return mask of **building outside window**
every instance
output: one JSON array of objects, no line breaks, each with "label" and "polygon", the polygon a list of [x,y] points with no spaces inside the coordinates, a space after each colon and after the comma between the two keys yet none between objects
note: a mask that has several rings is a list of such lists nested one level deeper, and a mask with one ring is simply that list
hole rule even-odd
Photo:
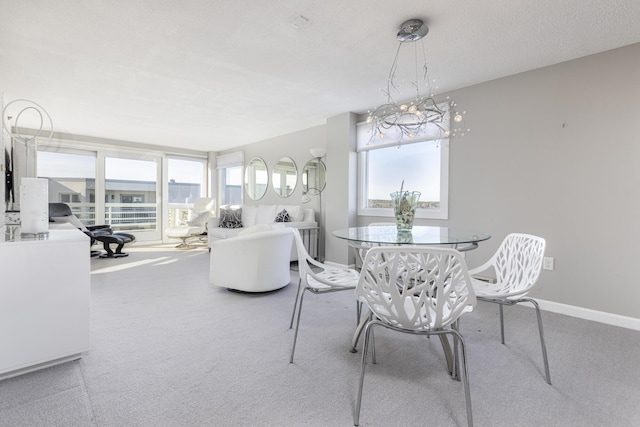
[{"label": "building outside window", "polygon": [[95,225],[95,190],[96,168],[96,153],[88,151],[84,152],[77,150],[69,150],[65,152],[51,152],[39,150],[37,152],[37,177],[48,178],[49,196],[49,202],[58,202],[68,204],[76,216],[87,225]]},{"label": "building outside window", "polygon": [[120,203],[144,203],[144,195],[120,195]]},{"label": "building outside window", "polygon": [[71,203],[80,203],[81,199],[80,194],[76,193],[59,193],[59,202],[68,204]]}]

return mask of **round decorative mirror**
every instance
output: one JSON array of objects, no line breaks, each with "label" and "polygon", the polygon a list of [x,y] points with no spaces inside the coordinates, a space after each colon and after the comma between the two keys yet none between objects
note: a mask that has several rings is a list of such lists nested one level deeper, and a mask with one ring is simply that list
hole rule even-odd
[{"label": "round decorative mirror", "polygon": [[315,158],[308,161],[305,165],[302,172],[302,184],[304,193],[310,195],[315,195],[319,194],[324,190],[326,183],[326,167],[320,158]]},{"label": "round decorative mirror", "polygon": [[255,157],[250,160],[246,166],[244,179],[245,191],[246,196],[253,200],[259,200],[265,195],[268,184],[268,176],[266,164],[262,158]]},{"label": "round decorative mirror", "polygon": [[282,157],[275,165],[272,172],[272,182],[273,188],[277,195],[284,198],[289,197],[293,192],[297,183],[297,169],[294,161],[289,157]]}]

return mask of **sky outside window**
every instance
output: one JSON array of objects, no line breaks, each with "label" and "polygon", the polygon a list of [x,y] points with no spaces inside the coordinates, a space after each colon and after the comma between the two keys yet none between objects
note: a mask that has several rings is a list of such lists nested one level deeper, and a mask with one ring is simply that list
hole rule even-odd
[{"label": "sky outside window", "polygon": [[440,201],[440,145],[437,140],[421,143],[407,144],[372,150],[368,151],[368,199],[390,200],[390,194],[400,189],[404,180],[403,190],[422,192],[420,201]]},{"label": "sky outside window", "polygon": [[152,161],[147,161],[107,157],[105,160],[105,179],[110,180],[122,180],[139,181],[156,182],[156,163]]},{"label": "sky outside window", "polygon": [[95,156],[39,151],[37,153],[38,170],[37,175],[41,177],[58,178],[95,178],[95,166],[96,160]]},{"label": "sky outside window", "polygon": [[169,181],[173,181],[179,183],[188,183],[201,184],[203,173],[203,163],[197,161],[174,159],[169,159],[168,161]]}]

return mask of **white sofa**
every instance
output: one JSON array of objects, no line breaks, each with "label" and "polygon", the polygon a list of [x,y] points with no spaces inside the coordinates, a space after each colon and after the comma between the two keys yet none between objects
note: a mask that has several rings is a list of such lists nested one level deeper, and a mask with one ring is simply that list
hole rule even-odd
[{"label": "white sofa", "polygon": [[290,283],[290,259],[289,251],[293,244],[294,237],[291,229],[278,224],[255,226],[244,230],[240,235],[226,239],[218,239],[212,243],[210,257],[210,281],[212,285],[247,292],[264,292],[282,288]]},{"label": "white sofa", "polygon": [[[289,215],[291,221],[283,222],[285,227],[293,227],[298,228],[303,236],[307,250],[311,256],[317,256],[317,248],[318,236],[314,210],[297,205],[248,205],[246,204],[241,206],[242,210],[241,215],[242,227],[236,228],[224,228],[219,226],[220,222],[220,215],[209,218],[207,230],[209,248],[212,248],[213,243],[218,240],[237,236],[242,231],[255,226],[267,224],[276,224],[275,217],[285,209]],[[292,245],[291,254],[291,261],[297,260],[297,253],[294,245]]]}]

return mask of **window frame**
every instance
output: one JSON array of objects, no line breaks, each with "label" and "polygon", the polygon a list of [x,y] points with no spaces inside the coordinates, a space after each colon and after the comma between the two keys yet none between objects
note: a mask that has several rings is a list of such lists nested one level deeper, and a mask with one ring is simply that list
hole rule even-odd
[{"label": "window frame", "polygon": [[[448,219],[449,165],[449,139],[443,139],[439,141],[441,146],[440,155],[440,208],[420,208],[416,210],[416,218],[427,219]],[[367,179],[368,173],[368,152],[371,151],[389,147],[381,147],[364,151],[358,152],[358,203],[357,214],[360,216],[370,216],[394,218],[394,213],[392,208],[371,208],[367,207],[368,193]],[[427,143],[431,141],[422,141],[418,143]]]},{"label": "window frame", "polygon": [[[173,173],[171,165],[172,161],[182,161],[191,162],[199,164],[201,168],[200,173],[200,182],[199,180],[200,189],[198,197],[207,197],[208,186],[207,182],[208,176],[207,172],[208,166],[208,159],[199,157],[182,156],[180,155],[168,154],[166,157],[166,166],[163,165],[163,168],[166,168],[167,177],[166,181],[169,182],[170,177]],[[184,204],[169,201],[169,189],[167,188],[166,198],[169,204],[171,205]],[[193,202],[188,204],[192,206]]]},{"label": "window frame", "polygon": [[[155,161],[157,165],[157,184],[156,195],[163,195],[158,206],[155,214],[161,218],[156,230],[135,230],[136,240],[140,242],[153,242],[167,241],[163,231],[168,227],[168,202],[168,172],[167,168],[168,158],[201,161],[205,166],[204,174],[206,179],[209,161],[205,153],[200,154],[182,152],[178,149],[167,149],[167,147],[138,145],[131,147],[123,145],[113,144],[108,140],[83,136],[79,136],[72,139],[65,137],[52,139],[44,143],[38,143],[37,152],[42,151],[95,156],[96,165],[95,176],[95,191],[89,194],[89,202],[94,204],[96,217],[90,224],[106,224],[104,212],[106,204],[105,198],[106,194],[104,181],[105,165],[105,157],[125,158],[129,159]],[[207,194],[208,190],[208,181],[205,181],[200,193]]]},{"label": "window frame", "polygon": [[226,195],[225,189],[226,187],[226,177],[227,169],[240,167],[240,206],[244,201],[244,187],[243,183],[244,171],[244,151],[237,151],[229,153],[218,155],[216,159],[216,167],[218,176],[217,179],[217,200],[218,206],[224,206],[228,205],[227,200],[223,200]]},{"label": "window frame", "polygon": [[[437,125],[430,123],[421,129],[418,135],[409,137],[401,134],[396,129],[388,128],[386,134],[376,134],[368,122],[357,123],[356,140],[356,149],[358,156],[358,192],[357,215],[362,216],[370,216],[394,218],[393,208],[367,208],[368,192],[367,180],[368,174],[368,151],[411,144],[432,143],[440,144],[440,208],[420,208],[416,210],[416,218],[427,219],[448,219],[449,183],[449,143],[450,105],[442,103],[437,106],[446,111],[443,122]],[[412,188],[411,190],[419,191],[419,189]]]}]

